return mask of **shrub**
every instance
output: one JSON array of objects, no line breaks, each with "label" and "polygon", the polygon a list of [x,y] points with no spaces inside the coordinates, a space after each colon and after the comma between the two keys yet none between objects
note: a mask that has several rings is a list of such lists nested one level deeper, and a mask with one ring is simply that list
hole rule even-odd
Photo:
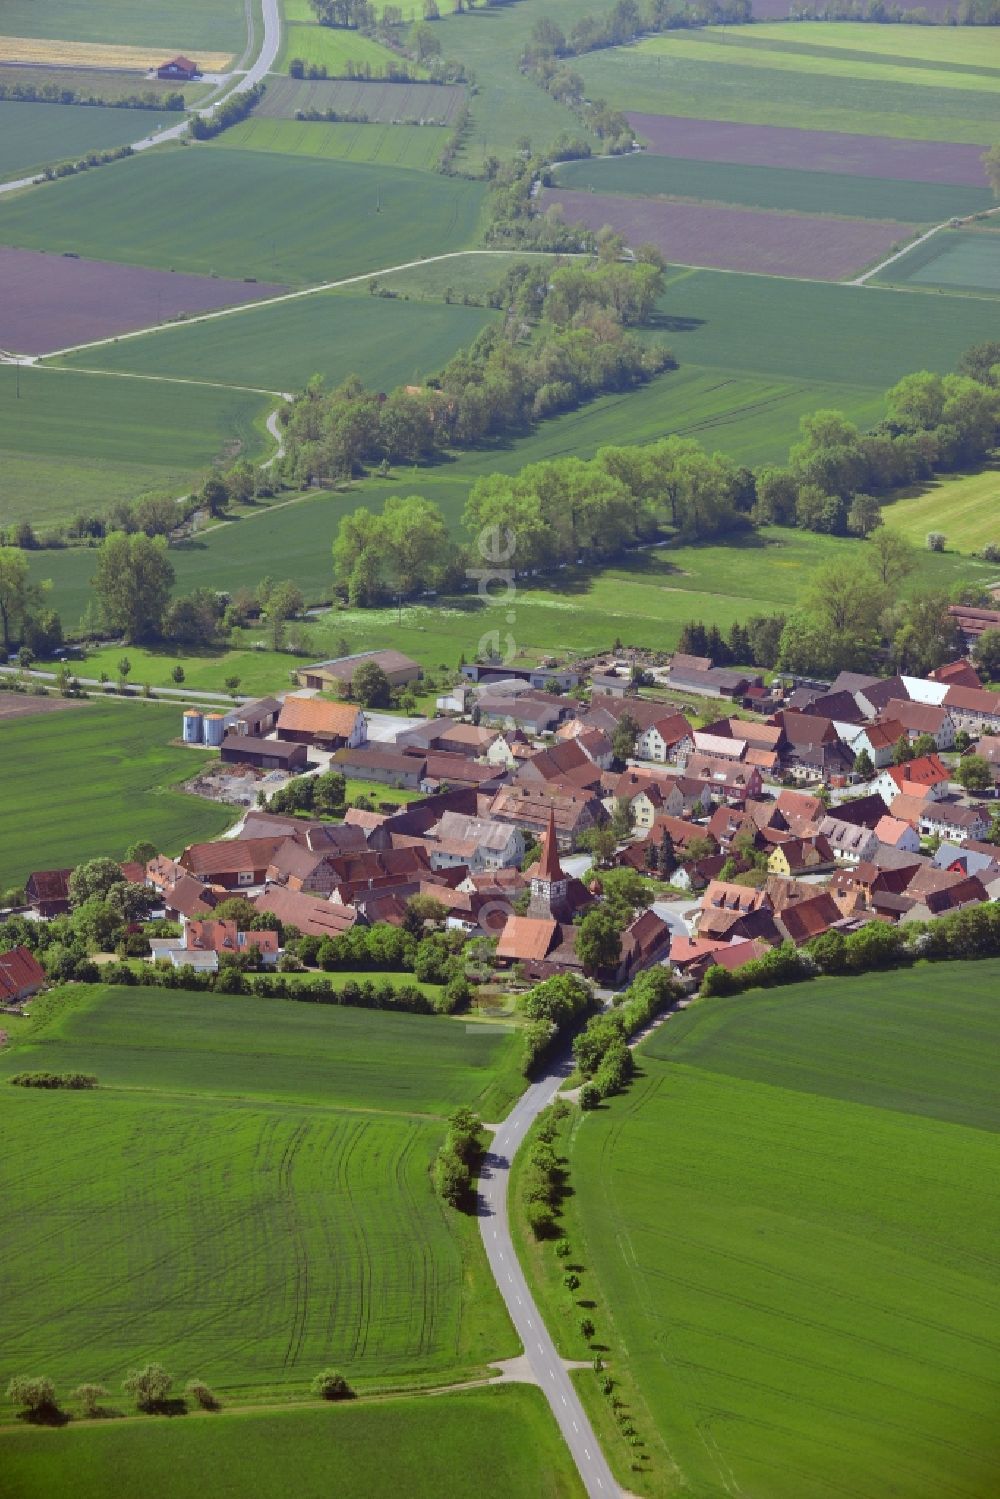
[{"label": "shrub", "polygon": [[108,1398],[109,1392],[105,1387],[99,1384],[86,1383],[79,1386],[71,1393],[80,1405],[83,1416],[91,1419],[99,1417],[102,1413],[102,1401]]},{"label": "shrub", "polygon": [[98,1084],[97,1076],[79,1073],[21,1072],[11,1075],[8,1079],[9,1084],[22,1087],[48,1089],[63,1089],[76,1090],[96,1088]]},{"label": "shrub", "polygon": [[214,1411],[221,1409],[221,1402],[209,1386],[202,1381],[196,1379],[188,1382],[185,1388],[185,1395],[202,1409]]},{"label": "shrub", "polygon": [[315,1395],[330,1401],[349,1399],[354,1398],[354,1392],[344,1375],[338,1371],[332,1370],[324,1370],[313,1379],[311,1386],[311,1392]]},{"label": "shrub", "polygon": [[597,1108],[601,1101],[601,1091],[595,1082],[589,1081],[582,1085],[579,1094],[579,1103],[582,1110],[592,1110]]},{"label": "shrub", "polygon": [[152,1363],[141,1369],[130,1370],[122,1384],[123,1392],[133,1399],[138,1408],[148,1412],[155,1410],[164,1403],[168,1396],[173,1383],[173,1378],[159,1363]]}]

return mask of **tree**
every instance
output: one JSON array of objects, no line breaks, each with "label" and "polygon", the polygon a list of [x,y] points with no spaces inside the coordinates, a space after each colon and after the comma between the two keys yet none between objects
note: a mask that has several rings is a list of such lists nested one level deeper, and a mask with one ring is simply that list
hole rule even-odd
[{"label": "tree", "polygon": [[926,541],[926,545],[929,550],[935,552],[943,552],[945,548],[946,538],[945,534],[938,531],[927,532]]},{"label": "tree", "polygon": [[115,861],[105,857],[99,857],[76,866],[70,876],[69,881],[70,904],[75,908],[92,899],[104,900],[114,886],[125,883],[125,877],[119,864]]},{"label": "tree", "polygon": [[91,1383],[84,1383],[77,1387],[72,1394],[79,1404],[84,1417],[90,1419],[98,1417],[102,1412],[102,1402],[109,1397],[109,1392],[103,1385]]},{"label": "tree", "polygon": [[[1000,384],[1000,341],[988,341],[980,344],[972,346],[964,352],[957,366],[959,374],[972,378],[981,384],[995,386]],[[1000,165],[1000,148],[993,148],[997,151],[998,163]]]},{"label": "tree", "polygon": [[328,1369],[318,1374],[312,1381],[311,1388],[313,1394],[327,1400],[340,1400],[353,1398],[354,1392],[345,1376],[339,1371]]},{"label": "tree", "polygon": [[893,649],[898,669],[916,675],[924,676],[957,654],[961,646],[956,622],[949,612],[948,596],[940,591],[919,594],[899,605],[893,612],[896,623],[893,639]]},{"label": "tree", "polygon": [[149,1412],[155,1410],[166,1401],[173,1383],[173,1378],[159,1363],[151,1363],[141,1369],[130,1370],[123,1381],[122,1389],[125,1394],[132,1398],[139,1409]]},{"label": "tree", "polygon": [[1000,629],[991,629],[983,632],[977,641],[972,654],[976,666],[983,676],[994,682],[1000,677]]},{"label": "tree", "polygon": [[583,918],[578,929],[576,952],[588,974],[614,969],[621,959],[621,929],[611,912],[599,905],[587,913]]},{"label": "tree", "polygon": [[984,757],[976,754],[970,754],[962,757],[955,772],[955,779],[967,791],[985,792],[992,787],[992,775],[990,765]]},{"label": "tree", "polygon": [[225,684],[226,690],[235,702],[239,689],[241,681],[240,677],[236,675],[232,675],[225,679]]},{"label": "tree", "polygon": [[352,681],[352,693],[363,708],[386,708],[392,704],[391,686],[384,670],[376,661],[364,661],[354,670]]},{"label": "tree", "polygon": [[126,851],[125,858],[126,862],[144,865],[157,856],[158,850],[155,844],[148,840],[137,840],[131,844]]},{"label": "tree", "polygon": [[7,1388],[7,1397],[14,1405],[19,1407],[30,1417],[37,1417],[56,1409],[55,1388],[53,1381],[45,1377],[14,1376],[10,1381]]},{"label": "tree", "polygon": [[896,589],[913,570],[916,564],[914,549],[909,541],[899,533],[883,526],[878,528],[871,537],[868,558],[869,564],[881,584],[888,589]]},{"label": "tree", "polygon": [[20,629],[27,614],[40,598],[40,589],[30,581],[28,560],[23,551],[14,547],[0,547],[0,632],[4,652],[9,653],[14,634]]},{"label": "tree", "polygon": [[896,741],[893,748],[893,765],[899,766],[910,761],[914,758],[914,750],[906,733],[904,731]]},{"label": "tree", "polygon": [[883,521],[881,505],[877,498],[869,494],[859,492],[855,494],[848,510],[846,522],[848,530],[857,536],[866,537],[882,525]]},{"label": "tree", "polygon": [[874,764],[867,749],[861,748],[855,757],[853,768],[854,774],[865,780],[871,779],[875,773]]},{"label": "tree", "polygon": [[175,574],[168,556],[166,542],[161,538],[150,538],[141,533],[130,535],[114,531],[104,541],[98,551],[97,564],[92,584],[96,590],[103,623],[109,629],[122,635],[128,644],[132,644],[156,637],[160,632]]},{"label": "tree", "polygon": [[995,195],[1000,199],[1000,143],[996,143],[988,148],[981,158],[988,178]]},{"label": "tree", "polygon": [[937,752],[937,744],[934,736],[928,733],[922,733],[917,736],[913,743],[914,758],[920,759]]},{"label": "tree", "polygon": [[624,763],[634,755],[639,732],[639,724],[626,710],[619,719],[612,736],[612,748],[615,758]]},{"label": "tree", "polygon": [[173,667],[171,671],[171,677],[174,683],[178,685],[182,684],[185,679],[185,672],[184,667],[178,664]]},{"label": "tree", "polygon": [[121,657],[117,667],[119,690],[123,695],[126,690],[128,677],[132,669],[132,665],[128,657]]},{"label": "tree", "polygon": [[588,1317],[583,1317],[580,1322],[580,1332],[582,1337],[589,1343],[595,1335],[596,1330],[595,1325],[592,1319]]}]

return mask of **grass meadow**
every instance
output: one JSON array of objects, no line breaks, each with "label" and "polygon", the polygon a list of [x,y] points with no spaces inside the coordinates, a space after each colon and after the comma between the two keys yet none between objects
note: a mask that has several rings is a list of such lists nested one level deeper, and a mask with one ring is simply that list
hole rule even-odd
[{"label": "grass meadow", "polygon": [[[942,68],[918,57],[909,62],[900,53],[909,38],[896,36],[894,26],[866,26],[866,60],[853,51],[842,57],[835,54],[836,24],[824,23],[828,44],[812,48],[800,37],[799,23],[769,27],[769,40],[758,41],[758,27],[702,30],[651,37],[631,47],[596,52],[574,60],[591,97],[602,97],[617,109],[904,138],[988,144],[995,138],[1000,115],[995,69],[982,63],[983,43],[978,27],[953,34],[967,61]],[[934,44],[930,35],[921,46]]]},{"label": "grass meadow", "polygon": [[[7,244],[135,264],[300,285],[360,274],[471,244],[476,236],[484,191],[483,183],[380,166],[216,148],[210,145],[170,148],[25,192],[0,205],[0,241]],[[128,200],[129,215],[121,214],[121,202]]]},{"label": "grass meadow", "polygon": [[[330,77],[347,76],[349,63],[355,66],[370,65],[375,76],[393,66],[399,67],[399,59],[393,51],[371,38],[352,31],[321,26],[307,7],[285,6],[286,19],[282,49],[274,71],[287,72],[289,60],[299,58],[308,65],[324,65]],[[424,69],[412,68],[420,76],[426,76]]]},{"label": "grass meadow", "polygon": [[[474,1220],[449,1212],[431,1191],[430,1170],[449,1112],[461,1102],[507,1107],[519,1089],[516,1037],[508,1029],[299,1003],[99,987],[77,987],[52,995],[34,1029],[4,1056],[2,1071],[55,1066],[96,1071],[102,1086],[84,1096],[4,1088],[0,1099],[6,1143],[3,1165],[8,1306],[3,1359],[5,1372],[43,1366],[65,1389],[85,1376],[117,1389],[126,1369],[145,1357],[159,1357],[180,1380],[196,1376],[241,1401],[303,1397],[313,1374],[332,1363],[363,1389],[444,1381],[515,1353],[516,1342],[486,1268]],[[61,1274],[38,1281],[41,1246],[59,1258]],[[50,1141],[44,1174],[39,1173],[37,1147]]]},{"label": "grass meadow", "polygon": [[661,196],[791,212],[931,224],[950,218],[979,212],[994,206],[994,196],[988,188],[921,182],[671,158],[665,155],[640,153],[621,157],[600,157],[566,163],[555,173],[558,187],[631,196]]},{"label": "grass meadow", "polygon": [[[176,117],[165,112],[106,107],[17,102],[0,100],[0,180],[8,180],[31,174],[68,159],[75,160],[89,152],[115,148],[136,140],[146,133],[176,121]],[[138,79],[136,89],[142,88]]]},{"label": "grass meadow", "polygon": [[202,763],[200,755],[168,744],[179,735],[179,707],[112,701],[88,704],[67,712],[0,722],[0,827],[0,888],[20,882],[33,870],[70,866],[96,855],[121,856],[138,837],[149,839],[164,851],[177,852],[187,843],[216,836],[234,819],[231,808],[173,789]]},{"label": "grass meadow", "polygon": [[942,479],[924,487],[920,493],[894,501],[886,510],[886,523],[918,545],[923,544],[929,531],[944,530],[948,547],[963,552],[972,552],[988,544],[1000,542],[1000,465],[995,461],[990,467],[978,473]]},{"label": "grass meadow", "polygon": [[76,1499],[104,1499],[112,1489],[118,1499],[199,1499],[208,1491],[217,1499],[283,1499],[293,1489],[298,1499],[327,1499],[331,1493],[364,1494],[367,1499],[438,1499],[447,1494],[487,1493],[482,1466],[488,1453],[490,1485],[506,1499],[580,1499],[584,1491],[541,1392],[525,1385],[512,1385],[420,1399],[393,1400],[336,1407],[230,1414],[173,1421],[145,1420],[83,1425],[60,1433],[28,1428],[0,1433],[5,1499],[36,1499],[72,1491]]},{"label": "grass meadow", "polygon": [[428,171],[434,171],[447,141],[448,131],[440,126],[422,126],[395,124],[355,124],[343,122],[305,121],[253,117],[241,122],[217,138],[217,146],[230,149],[248,150]]},{"label": "grass meadow", "polygon": [[69,371],[19,369],[0,365],[0,455],[3,465],[2,489],[4,522],[27,518],[38,524],[87,512],[103,512],[112,501],[131,498],[147,490],[178,494],[187,493],[215,462],[233,462],[237,456],[260,457],[272,443],[263,430],[266,413],[274,404],[272,398],[244,390],[157,381],[115,379]]},{"label": "grass meadow", "polygon": [[42,6],[35,0],[3,0],[3,33],[16,37],[36,37],[89,43],[134,44],[159,48],[182,47],[195,58],[198,51],[239,53],[246,42],[245,9],[242,0],[172,0],[168,7],[145,4],[137,5],[134,0],[88,0],[84,5],[77,0],[49,0]]},{"label": "grass meadow", "polygon": [[[609,647],[617,635],[625,643],[664,651],[674,647],[684,624],[695,618],[725,628],[756,613],[787,611],[817,566],[835,558],[859,556],[859,542],[775,528],[742,545],[714,545],[646,551],[602,572],[581,569],[559,574],[558,585],[519,586],[514,604],[495,609],[470,596],[446,597],[435,603],[374,610],[338,609],[307,625],[308,660],[339,652],[344,639],[352,651],[389,647],[405,650],[433,673],[456,670],[461,654],[472,660],[488,632],[510,633],[524,659],[569,648],[582,652]],[[330,597],[333,582],[329,548],[341,510],[357,503],[356,495],[309,499],[244,524],[259,537],[263,551],[224,579],[229,588],[258,582],[263,568],[276,578],[295,574],[308,594]],[[130,649],[134,680],[169,687],[172,667],[181,663],[190,689],[223,691],[226,676],[239,675],[243,693],[263,694],[286,685],[297,658],[268,650],[261,629],[243,631],[243,647],[193,653],[182,649]],[[995,579],[996,567],[958,556],[921,552],[912,585],[948,587],[960,578]],[[212,580],[222,585],[222,557],[234,555],[235,545],[225,529],[207,538],[204,553],[192,553],[192,570],[181,575],[181,588]],[[114,673],[117,651],[94,652],[80,667],[81,674]],[[67,618],[72,617],[73,591],[69,584],[63,592]]]},{"label": "grass meadow", "polygon": [[[611,1371],[650,1457],[644,1478],[628,1469],[632,1451],[619,1438],[608,1446],[622,1483],[641,1494],[748,1492],[779,1499],[838,1494],[877,1499],[892,1491],[913,1499],[988,1499],[994,1492],[995,1345],[1000,1329],[995,1223],[1000,1120],[996,1070],[1000,962],[986,962],[817,982],[731,1001],[706,1001],[673,1018],[640,1049],[638,1078],[628,1093],[575,1125],[569,1147],[571,1185],[566,1225]],[[535,1250],[529,1258],[564,1355],[581,1358],[577,1309],[561,1284],[561,1261]],[[589,1374],[579,1375],[590,1405],[606,1407]]]}]

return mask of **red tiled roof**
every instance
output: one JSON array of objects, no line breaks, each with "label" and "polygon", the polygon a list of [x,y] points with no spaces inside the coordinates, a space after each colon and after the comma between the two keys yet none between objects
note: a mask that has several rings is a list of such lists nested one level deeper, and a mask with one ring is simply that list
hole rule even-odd
[{"label": "red tiled roof", "polygon": [[514,915],[508,918],[498,943],[496,954],[498,958],[507,958],[517,961],[539,961],[545,958],[558,930],[558,923],[553,920],[540,919]]},{"label": "red tiled roof", "polygon": [[279,736],[282,731],[305,732],[349,738],[356,725],[359,709],[353,704],[331,702],[321,698],[306,698],[290,696],[285,699],[278,721]]},{"label": "red tiled roof", "polygon": [[253,839],[226,839],[215,842],[190,845],[181,855],[180,863],[190,873],[200,875],[236,874],[242,872],[250,873],[267,868],[277,850],[286,841],[283,836]]},{"label": "red tiled roof", "polygon": [[46,979],[45,971],[31,952],[24,945],[0,953],[0,1000],[12,1001],[29,991],[33,992],[42,986]]}]

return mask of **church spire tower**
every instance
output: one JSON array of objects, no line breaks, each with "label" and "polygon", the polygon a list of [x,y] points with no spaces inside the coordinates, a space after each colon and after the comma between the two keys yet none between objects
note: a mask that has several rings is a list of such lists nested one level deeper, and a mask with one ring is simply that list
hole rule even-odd
[{"label": "church spire tower", "polygon": [[569,880],[560,864],[554,814],[554,808],[550,805],[548,822],[538,862],[531,870],[531,895],[528,911],[529,916],[545,919],[562,919],[566,910]]}]

